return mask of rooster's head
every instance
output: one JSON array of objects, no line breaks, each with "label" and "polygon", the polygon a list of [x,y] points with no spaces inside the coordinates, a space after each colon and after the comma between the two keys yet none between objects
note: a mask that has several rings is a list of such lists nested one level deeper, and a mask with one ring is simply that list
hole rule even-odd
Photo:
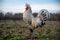
[{"label": "rooster's head", "polygon": [[31,8],[29,4],[26,4],[26,6],[25,10],[31,10]]}]

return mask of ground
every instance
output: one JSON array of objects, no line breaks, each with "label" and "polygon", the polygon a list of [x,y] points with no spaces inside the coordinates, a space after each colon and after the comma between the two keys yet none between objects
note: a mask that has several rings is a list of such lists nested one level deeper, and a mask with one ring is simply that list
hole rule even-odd
[{"label": "ground", "polygon": [[13,21],[9,20],[3,21],[4,20],[0,21],[0,40],[60,40],[59,36],[60,38],[60,21],[46,21],[46,23],[43,27],[39,28],[41,27],[36,28],[32,34],[30,32],[27,25],[22,21]]}]

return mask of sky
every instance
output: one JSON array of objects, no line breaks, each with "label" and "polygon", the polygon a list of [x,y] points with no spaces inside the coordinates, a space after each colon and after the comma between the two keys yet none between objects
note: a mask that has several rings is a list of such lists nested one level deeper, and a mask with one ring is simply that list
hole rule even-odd
[{"label": "sky", "polygon": [[38,12],[42,9],[48,9],[46,10],[55,12],[60,10],[59,7],[60,0],[0,0],[0,5],[1,9],[5,12],[24,12],[25,5],[26,3],[30,4],[32,11],[33,12]]}]

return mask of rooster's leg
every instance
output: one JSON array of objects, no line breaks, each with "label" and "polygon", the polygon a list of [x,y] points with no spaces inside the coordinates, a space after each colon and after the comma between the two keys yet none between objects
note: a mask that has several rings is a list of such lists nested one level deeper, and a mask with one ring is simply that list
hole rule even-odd
[{"label": "rooster's leg", "polygon": [[29,28],[31,34],[32,32],[33,34],[33,29],[31,28]]}]

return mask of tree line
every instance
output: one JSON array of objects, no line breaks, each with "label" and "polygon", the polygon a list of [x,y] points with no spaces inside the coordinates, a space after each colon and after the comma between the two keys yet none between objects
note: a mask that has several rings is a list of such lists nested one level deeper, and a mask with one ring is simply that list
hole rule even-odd
[{"label": "tree line", "polygon": [[18,13],[12,14],[11,12],[7,12],[5,15],[3,12],[0,12],[0,20],[21,20],[22,18],[22,13]]},{"label": "tree line", "polygon": [[[3,12],[0,12],[0,20],[22,20],[23,19],[23,15],[22,14],[24,13],[16,13],[12,14],[11,12],[7,12],[5,15]],[[47,20],[52,21],[60,21],[60,13],[50,13],[50,18]],[[33,13],[33,16],[36,17],[38,13],[34,12],[36,13]]]}]

